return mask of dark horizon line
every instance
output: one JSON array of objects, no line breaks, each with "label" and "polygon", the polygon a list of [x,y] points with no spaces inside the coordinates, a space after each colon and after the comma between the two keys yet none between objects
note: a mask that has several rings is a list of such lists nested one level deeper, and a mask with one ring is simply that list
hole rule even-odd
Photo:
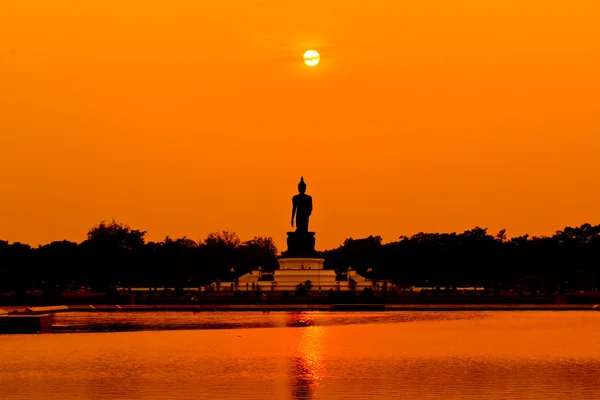
[{"label": "dark horizon line", "polygon": [[[600,235],[600,224],[596,225],[587,222],[577,226],[566,226],[561,230],[555,230],[552,235],[531,235],[527,233],[520,235],[510,237],[506,236],[506,229],[501,229],[494,234],[490,234],[487,227],[483,228],[477,225],[460,233],[456,231],[450,232],[430,232],[420,231],[410,236],[400,235],[394,240],[387,242],[383,242],[382,236],[375,234],[356,238],[348,237],[337,247],[320,251],[326,252],[343,246],[346,241],[351,240],[357,240],[373,238],[379,238],[381,244],[390,244],[412,239],[416,238],[420,235],[437,235],[444,236],[461,235],[478,230],[485,231],[486,235],[497,239],[502,238],[501,241],[510,241],[514,239],[525,239],[530,240],[549,239],[568,230],[596,228]],[[185,235],[177,238],[166,235],[164,239],[159,241],[153,240],[147,240],[143,236],[144,244],[156,243],[157,244],[164,243],[169,239],[173,241],[186,240],[192,241],[198,246],[202,245],[212,235],[226,232],[235,236],[243,244],[256,239],[269,239],[274,243],[273,236],[263,236],[255,235],[250,239],[242,240],[234,230],[224,229],[220,229],[208,233],[204,239],[195,240],[190,238]],[[33,249],[40,248],[55,243],[62,243],[66,242],[79,245],[91,239],[88,238],[79,242],[67,239],[57,240],[53,240],[44,244],[40,243],[35,246],[19,241],[11,241],[0,238],[0,243],[4,243],[8,245],[18,244],[27,246]],[[109,224],[106,221],[101,221],[96,225],[88,230],[88,234],[93,229],[103,224],[109,225],[114,224],[129,229],[133,232],[138,232],[145,236],[147,231],[139,229],[133,229],[127,223],[117,222],[114,218]]]}]

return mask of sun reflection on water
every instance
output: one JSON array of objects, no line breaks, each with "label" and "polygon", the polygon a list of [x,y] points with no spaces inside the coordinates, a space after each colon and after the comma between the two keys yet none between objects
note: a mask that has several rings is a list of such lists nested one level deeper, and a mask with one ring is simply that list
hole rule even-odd
[{"label": "sun reflection on water", "polygon": [[326,335],[326,327],[320,326],[312,326],[316,316],[309,313],[294,313],[290,315],[290,323],[296,326],[305,326],[305,328],[299,330],[298,335],[296,356],[291,359],[292,393],[293,399],[311,399],[315,398],[315,392],[316,388],[320,387],[320,383],[325,374],[325,368],[323,360],[323,345]]}]

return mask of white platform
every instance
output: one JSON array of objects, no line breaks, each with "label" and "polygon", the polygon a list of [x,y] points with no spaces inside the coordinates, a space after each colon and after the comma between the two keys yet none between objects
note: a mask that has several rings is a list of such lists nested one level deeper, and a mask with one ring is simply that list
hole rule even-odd
[{"label": "white platform", "polygon": [[[278,260],[279,262],[279,268],[273,272],[273,280],[262,280],[262,270],[255,270],[240,276],[234,290],[246,290],[246,283],[251,291],[254,285],[259,285],[261,291],[282,291],[287,290],[291,292],[295,291],[299,284],[305,284],[307,280],[311,281],[312,291],[327,291],[331,289],[344,291],[351,290],[348,280],[340,281],[336,280],[337,276],[335,270],[328,270],[324,269],[324,259],[320,258],[282,258]],[[371,286],[372,282],[356,273],[356,271],[348,270],[347,277],[354,279],[356,282],[355,290],[361,290],[365,287]],[[220,291],[230,291],[231,282],[220,283]]]},{"label": "white platform", "polygon": [[282,258],[278,260],[279,264],[279,270],[316,270],[323,270],[324,259],[318,258]]},{"label": "white platform", "polygon": [[[314,291],[321,288],[321,290],[338,289],[338,284],[335,271],[323,269],[324,263],[324,259],[318,258],[282,258],[278,260],[279,262],[279,269],[274,271],[274,285],[277,290],[295,290],[296,286],[310,280]],[[339,285],[341,290],[343,283]]]}]

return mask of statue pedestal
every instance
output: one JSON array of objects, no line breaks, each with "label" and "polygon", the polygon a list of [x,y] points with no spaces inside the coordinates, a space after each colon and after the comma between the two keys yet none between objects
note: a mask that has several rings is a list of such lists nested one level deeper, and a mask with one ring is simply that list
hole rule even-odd
[{"label": "statue pedestal", "polygon": [[297,258],[289,258],[280,258],[278,261],[280,270],[299,270],[304,271],[323,270],[324,259],[318,258],[299,257]]},{"label": "statue pedestal", "polygon": [[312,257],[316,256],[315,245],[315,232],[287,232],[288,237],[287,240],[288,249],[286,253],[286,257]]},{"label": "statue pedestal", "polygon": [[283,258],[279,259],[279,269],[274,271],[274,289],[281,291],[287,290],[293,293],[299,284],[306,284],[306,281],[310,281],[314,291],[326,291],[330,289],[338,290],[335,271],[331,270],[323,270],[324,259],[319,258],[299,257],[297,258]]},{"label": "statue pedestal", "polygon": [[283,290],[294,291],[299,284],[304,284],[309,280],[313,286],[314,290],[326,290],[338,288],[335,271],[323,269],[325,259],[317,258],[317,254],[315,250],[315,232],[287,232],[288,237],[287,242],[288,248],[284,258],[279,258],[279,269],[274,272],[274,288],[277,290]]}]

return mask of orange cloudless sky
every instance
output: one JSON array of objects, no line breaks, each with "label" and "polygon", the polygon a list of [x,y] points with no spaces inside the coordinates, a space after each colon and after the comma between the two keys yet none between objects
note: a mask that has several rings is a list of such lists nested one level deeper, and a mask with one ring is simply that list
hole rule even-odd
[{"label": "orange cloudless sky", "polygon": [[[198,241],[214,230],[230,229],[245,240],[257,235],[274,237],[279,250],[285,250],[285,232],[290,230],[291,200],[303,175],[315,206],[311,222],[319,250],[338,246],[346,238],[380,234],[386,242],[421,232],[458,232],[478,226],[488,227],[491,234],[505,227],[508,235],[549,235],[566,226],[600,222],[600,3],[596,0],[491,0],[425,1],[209,0],[33,0],[0,2],[0,239],[37,245],[59,240],[83,241],[88,228],[102,220],[116,220],[147,231],[149,240],[186,236]],[[312,69],[301,62],[307,48],[321,52],[321,63]]]}]

